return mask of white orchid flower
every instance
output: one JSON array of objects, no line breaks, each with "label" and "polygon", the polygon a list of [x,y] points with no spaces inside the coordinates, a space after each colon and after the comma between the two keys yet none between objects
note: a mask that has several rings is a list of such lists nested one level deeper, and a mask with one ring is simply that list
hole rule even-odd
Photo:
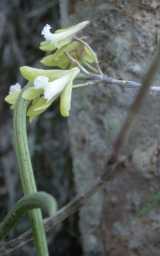
[{"label": "white orchid flower", "polygon": [[70,73],[65,75],[51,82],[49,82],[49,79],[47,77],[43,76],[39,76],[35,79],[34,83],[34,87],[37,89],[43,88],[44,90],[44,98],[48,101],[49,101],[54,98],[58,96],[63,90],[66,85],[70,81],[71,77]]},{"label": "white orchid flower", "polygon": [[89,24],[89,21],[83,21],[83,22],[65,29],[61,29],[54,32],[56,33],[53,33],[49,30],[51,30],[51,26],[48,24],[45,25],[41,32],[41,33],[44,37],[45,41],[41,43],[40,48],[42,50],[46,51],[50,51],[56,48],[60,48],[66,44],[66,43],[70,42],[75,35]]},{"label": "white orchid flower", "polygon": [[41,32],[41,33],[44,37],[46,41],[50,41],[54,43],[54,42],[58,42],[62,40],[64,40],[68,38],[72,37],[80,31],[89,24],[89,21],[84,21],[78,24],[65,29],[55,31],[55,33],[53,33],[49,30],[51,30],[51,26],[47,24],[44,27]]},{"label": "white orchid flower", "polygon": [[23,96],[26,100],[30,100],[31,102],[27,114],[30,120],[39,115],[43,112],[53,103],[56,98],[60,97],[60,113],[65,117],[69,116],[69,114],[71,106],[71,99],[73,84],[73,82],[76,77],[80,71],[79,68],[76,67],[69,70],[64,73],[59,77],[53,80],[52,80],[48,77],[46,72],[46,76],[43,70],[42,74],[44,75],[39,75],[35,78],[33,82],[33,86],[28,88],[24,91]]},{"label": "white orchid flower", "polygon": [[47,101],[51,100],[51,99],[56,97],[62,92],[65,87],[69,82],[71,78],[70,79],[70,74],[69,74],[67,75],[66,75],[54,81],[49,83],[49,85],[45,88],[44,93],[44,98],[48,100]]}]

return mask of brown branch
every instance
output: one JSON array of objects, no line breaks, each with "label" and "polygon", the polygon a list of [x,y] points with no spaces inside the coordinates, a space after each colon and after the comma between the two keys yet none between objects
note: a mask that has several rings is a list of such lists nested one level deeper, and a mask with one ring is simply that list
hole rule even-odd
[{"label": "brown branch", "polygon": [[[85,193],[76,197],[69,203],[58,211],[54,217],[46,219],[45,221],[45,227],[46,231],[54,230],[57,225],[61,223],[66,219],[77,211],[81,206],[85,204],[90,197],[101,188],[101,186],[112,179],[119,169],[120,164],[124,163],[124,160],[120,161],[119,159],[121,149],[123,148],[129,133],[130,128],[133,123],[134,118],[135,119],[136,115],[140,109],[143,101],[152,83],[159,68],[160,64],[160,48],[159,46],[158,51],[153,60],[146,74],[139,91],[130,109],[127,117],[117,137],[113,146],[112,152],[107,162],[106,169],[101,176],[97,180],[93,186]],[[3,242],[0,248],[0,255],[3,256],[9,255],[11,253],[20,248],[32,240],[31,235],[31,231],[28,231],[14,239],[7,242]]]},{"label": "brown branch", "polygon": [[156,53],[151,64],[150,65],[142,82],[142,84],[134,101],[130,108],[130,109],[126,118],[123,124],[118,136],[113,145],[113,148],[110,160],[114,162],[118,160],[118,156],[119,156],[121,150],[126,142],[131,127],[135,118],[141,107],[145,97],[147,94],[151,85],[153,82],[160,66],[160,45],[159,45]]}]

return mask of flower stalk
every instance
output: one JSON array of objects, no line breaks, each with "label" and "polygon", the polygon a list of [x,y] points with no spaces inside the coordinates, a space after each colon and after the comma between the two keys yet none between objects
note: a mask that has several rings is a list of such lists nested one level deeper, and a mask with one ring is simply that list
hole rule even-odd
[{"label": "flower stalk", "polygon": [[37,193],[33,193],[30,195],[22,197],[16,204],[14,208],[9,211],[9,212],[4,219],[0,224],[0,239],[2,239],[6,237],[6,236],[9,232],[18,222],[21,217],[29,210],[39,208],[43,209],[45,211],[51,216],[55,215],[56,210],[57,206],[55,199],[52,196],[45,192],[35,192]]},{"label": "flower stalk", "polygon": [[[22,94],[23,90],[19,96],[17,101],[15,105],[14,112],[13,124],[14,128],[14,143],[16,154],[19,170],[20,178],[24,195],[30,195],[33,193],[37,192],[37,189],[33,171],[32,166],[28,143],[26,124],[26,114],[28,103],[27,101],[23,99]],[[30,211],[29,216],[32,228],[34,242],[36,247],[38,256],[49,256],[46,237],[43,222],[41,211],[40,209],[35,209]]]}]

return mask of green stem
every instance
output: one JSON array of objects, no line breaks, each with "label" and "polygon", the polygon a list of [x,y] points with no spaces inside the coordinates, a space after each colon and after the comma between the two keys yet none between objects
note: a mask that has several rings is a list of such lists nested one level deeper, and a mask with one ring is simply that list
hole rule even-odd
[{"label": "green stem", "polygon": [[[23,191],[25,196],[33,193],[38,191],[37,190],[31,161],[30,154],[28,144],[26,124],[26,113],[28,104],[29,103],[22,98],[22,93],[21,93],[16,103],[15,109],[14,112],[14,141],[16,153],[17,160],[19,168],[19,172]],[[32,210],[29,215],[30,220],[32,227],[33,237],[35,245],[37,249],[37,252],[39,256],[49,256],[46,237],[43,222],[41,211],[40,209],[35,209],[37,210]]]},{"label": "green stem", "polygon": [[55,214],[56,210],[57,207],[56,202],[52,196],[47,193],[43,192],[37,192],[30,195],[22,197],[16,204],[16,206],[12,209],[9,212],[4,219],[2,223],[0,223],[0,239],[2,239],[6,237],[6,236],[9,232],[17,223],[22,216],[28,212],[26,211],[36,208],[41,208],[49,214],[49,216],[53,216]]}]

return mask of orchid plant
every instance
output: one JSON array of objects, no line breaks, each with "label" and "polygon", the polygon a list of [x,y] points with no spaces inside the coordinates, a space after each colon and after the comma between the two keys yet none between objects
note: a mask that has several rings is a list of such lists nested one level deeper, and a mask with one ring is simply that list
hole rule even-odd
[{"label": "orchid plant", "polygon": [[37,250],[37,255],[42,256],[49,256],[47,242],[41,211],[41,208],[47,210],[50,215],[54,215],[57,208],[56,200],[51,196],[44,192],[38,192],[34,175],[29,151],[26,124],[27,118],[30,122],[44,112],[53,104],[56,99],[59,99],[60,105],[60,114],[64,117],[68,117],[70,113],[71,107],[72,90],[83,85],[87,85],[88,81],[90,81],[90,74],[97,74],[101,75],[101,72],[96,54],[93,49],[77,34],[89,24],[89,21],[83,21],[83,22],[65,29],[56,30],[53,34],[50,24],[45,25],[41,33],[44,38],[44,41],[40,43],[40,49],[45,52],[45,56],[40,61],[41,64],[48,68],[37,68],[26,66],[20,67],[20,73],[27,82],[25,86],[22,87],[18,82],[10,87],[8,95],[5,97],[5,101],[10,104],[12,111],[13,109],[14,138],[14,142],[19,171],[24,197],[18,201],[14,209],[11,210],[0,225],[0,238],[3,240],[10,230],[17,222],[22,215],[27,212],[29,216],[32,228],[34,242]]},{"label": "orchid plant", "polygon": [[[50,24],[45,25],[40,34],[45,38],[40,44],[40,49],[46,54],[39,62],[45,67],[37,68],[25,66],[20,67],[20,72],[23,78],[27,81],[25,86],[22,87],[18,82],[10,87],[8,95],[5,97],[5,101],[9,103],[13,112],[14,142],[20,178],[24,195],[17,203],[14,209],[11,210],[0,225],[0,238],[4,239],[8,233],[17,223],[20,217],[27,212],[31,223],[34,242],[36,247],[38,256],[49,256],[46,236],[42,216],[41,209],[47,210],[50,215],[54,215],[57,208],[56,200],[52,196],[47,193],[37,191],[37,188],[32,165],[28,144],[27,130],[26,128],[28,119],[31,122],[50,107],[58,98],[60,105],[60,114],[64,117],[69,117],[71,110],[71,102],[73,89],[91,84],[102,80],[110,84],[114,84],[136,88],[141,86],[140,83],[133,81],[119,80],[109,77],[103,73],[100,67],[98,59],[96,54],[90,46],[79,34],[89,23],[89,21],[84,21],[68,28],[56,30],[53,34]],[[151,91],[160,92],[160,87],[152,86]]]}]

